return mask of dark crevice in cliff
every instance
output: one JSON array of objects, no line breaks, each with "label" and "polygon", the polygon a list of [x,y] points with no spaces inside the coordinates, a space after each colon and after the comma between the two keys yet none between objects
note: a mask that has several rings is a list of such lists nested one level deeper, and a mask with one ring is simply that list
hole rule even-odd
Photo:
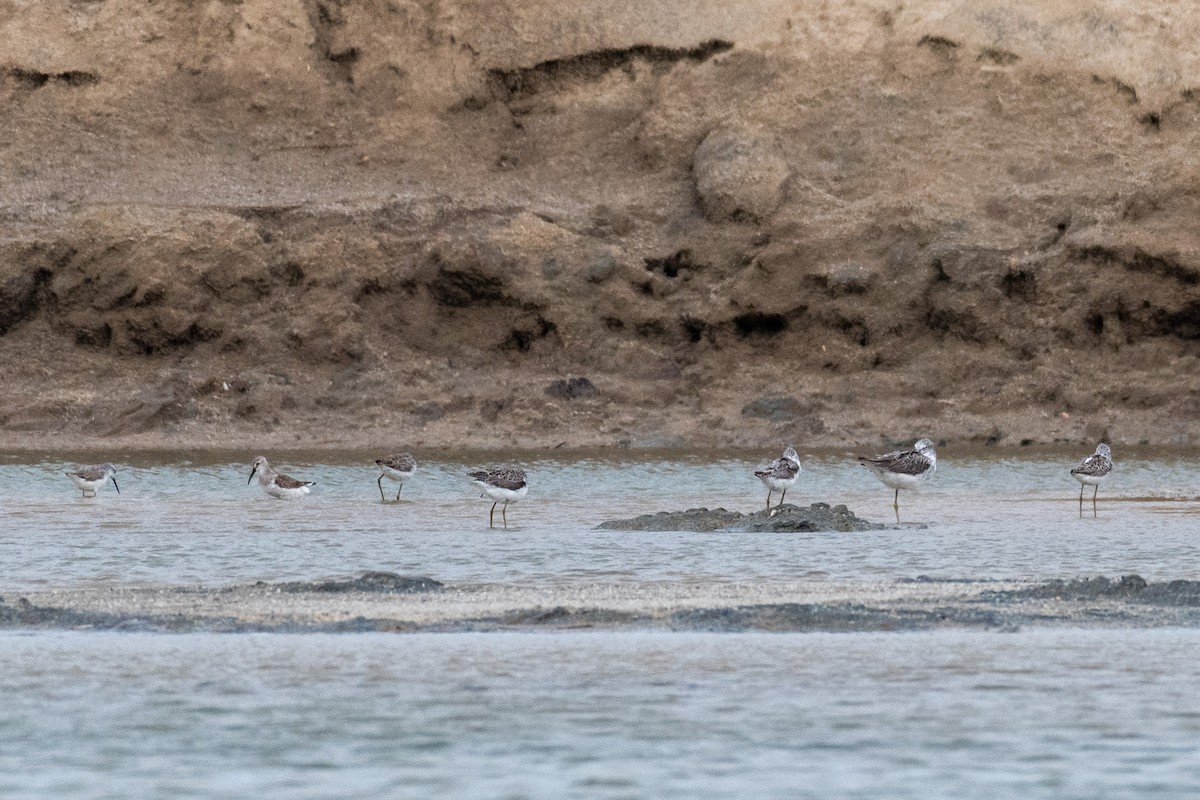
[{"label": "dark crevice in cliff", "polygon": [[346,84],[353,84],[353,68],[360,55],[358,47],[336,47],[334,39],[335,30],[345,24],[342,8],[342,0],[305,0],[304,4],[314,33],[312,48],[318,60],[319,65],[331,81]]},{"label": "dark crevice in cliff", "polygon": [[1135,87],[1114,77],[1105,77],[1094,74],[1092,77],[1093,83],[1109,85],[1118,91],[1132,105],[1137,105],[1140,101],[1139,96]]},{"label": "dark crevice in cliff", "polygon": [[71,87],[80,87],[94,85],[99,82],[99,76],[91,72],[74,70],[57,73],[49,73],[17,67],[0,67],[0,81],[9,80],[26,89],[33,90],[42,88],[53,82]]},{"label": "dark crevice in cliff", "polygon": [[572,83],[596,81],[615,69],[629,69],[636,60],[659,66],[671,65],[683,61],[702,62],[733,47],[733,42],[714,39],[690,48],[673,48],[651,45],[639,45],[627,48],[598,50],[558,59],[544,61],[531,67],[508,70],[493,69],[488,72],[498,93],[505,101],[519,100]]},{"label": "dark crevice in cliff", "polygon": [[920,47],[927,47],[936,55],[941,58],[948,61],[954,60],[959,43],[946,37],[935,35],[925,35],[916,43]]},{"label": "dark crevice in cliff", "polygon": [[529,351],[535,342],[556,334],[557,326],[554,322],[547,320],[539,314],[529,327],[513,328],[508,338],[499,345],[500,349],[525,353]]},{"label": "dark crevice in cliff", "polygon": [[20,323],[35,316],[44,303],[45,289],[53,276],[49,269],[37,268],[32,270],[19,273],[0,284],[0,336],[7,334],[10,330]]},{"label": "dark crevice in cliff", "polygon": [[647,257],[643,259],[647,271],[659,273],[668,278],[677,278],[682,270],[698,270],[706,268],[706,264],[701,263],[695,259],[691,250],[687,249],[681,249],[666,257]]},{"label": "dark crevice in cliff", "polygon": [[739,315],[733,319],[733,325],[739,336],[746,338],[753,336],[773,336],[788,330],[788,318],[782,314],[766,313],[752,311]]},{"label": "dark crevice in cliff", "polygon": [[1157,274],[1174,279],[1186,285],[1195,285],[1200,282],[1200,271],[1169,256],[1152,254],[1139,249],[1134,249],[1130,252],[1102,245],[1092,245],[1077,248],[1074,253],[1079,259],[1100,263],[1117,263],[1130,271]]}]

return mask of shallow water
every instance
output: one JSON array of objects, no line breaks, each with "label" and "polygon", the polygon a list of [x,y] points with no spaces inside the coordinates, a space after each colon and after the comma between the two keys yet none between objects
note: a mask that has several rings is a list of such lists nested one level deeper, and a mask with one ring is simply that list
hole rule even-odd
[{"label": "shallow water", "polygon": [[902,634],[526,634],[306,635],[0,634],[0,721],[8,744],[0,750],[0,795],[7,798],[410,797],[624,797],[1191,798],[1200,790],[1198,630]]},{"label": "shallow water", "polygon": [[[991,798],[1194,797],[1200,789],[1200,704],[1196,692],[1200,628],[1090,629],[1062,626],[1008,633],[953,630],[862,634],[727,634],[610,630],[589,633],[291,634],[180,634],[21,630],[0,631],[0,730],[0,797],[649,797],[786,797]],[[62,473],[61,455],[1,457],[0,592],[10,604],[20,592],[235,584],[354,575],[368,569],[427,575],[455,586],[543,587],[558,591],[602,587],[683,586],[720,606],[723,587],[836,584],[852,592],[924,576],[969,581],[1030,581],[1135,572],[1152,581],[1195,579],[1200,557],[1200,459],[1191,454],[1121,454],[1093,518],[1067,471],[1082,453],[1022,453],[1020,460],[982,453],[941,457],[937,476],[922,494],[902,497],[903,520],[928,526],[852,534],[635,533],[594,530],[602,520],[700,506],[756,511],[766,496],[749,472],[761,463],[751,454],[522,459],[530,474],[530,496],[510,509],[510,530],[487,529],[488,508],[463,473],[484,458],[426,457],[397,504],[381,504],[367,454],[292,454],[277,466],[319,486],[302,502],[279,502],[246,485],[249,463],[217,455],[182,461],[135,454],[120,461],[120,496],[110,487],[83,501]],[[870,520],[894,522],[890,493],[845,454],[811,454],[789,501],[845,503]]]},{"label": "shallow water", "polygon": [[[283,470],[319,485],[302,501],[277,501],[247,483],[248,462],[165,462],[132,457],[121,465],[119,496],[110,485],[94,499],[82,499],[62,473],[63,462],[28,463],[29,457],[10,456],[0,466],[0,481],[8,489],[0,510],[0,548],[5,564],[0,591],[111,585],[223,584],[355,574],[367,569],[426,574],[443,581],[535,584],[644,581],[892,580],[920,576],[962,579],[1025,579],[1136,572],[1151,580],[1190,577],[1200,554],[1200,458],[1190,457],[1119,458],[1117,469],[1101,491],[1096,518],[1088,501],[1079,517],[1078,486],[1068,473],[1074,454],[1058,453],[1032,459],[942,457],[936,478],[919,494],[901,496],[901,519],[929,527],[857,534],[628,533],[594,530],[603,520],[701,506],[753,511],[764,505],[765,493],[750,473],[760,463],[749,459],[711,460],[699,455],[635,460],[526,460],[531,494],[509,509],[509,531],[487,529],[489,507],[463,473],[480,462],[423,459],[397,504],[381,504],[370,460],[280,461]],[[894,522],[891,493],[843,453],[807,457],[804,472],[787,501],[844,503],[868,520]]]}]

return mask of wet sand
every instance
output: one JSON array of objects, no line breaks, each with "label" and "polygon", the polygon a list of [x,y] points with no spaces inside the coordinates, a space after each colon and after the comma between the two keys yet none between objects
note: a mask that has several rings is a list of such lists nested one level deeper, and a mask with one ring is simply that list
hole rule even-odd
[{"label": "wet sand", "polygon": [[1200,583],[1184,581],[1149,585],[1137,575],[1063,582],[997,581],[915,581],[816,585],[809,581],[738,584],[689,583],[587,584],[541,589],[499,585],[447,585],[414,592],[327,592],[297,584],[259,584],[219,588],[97,589],[25,593],[0,605],[0,627],[185,631],[405,631],[593,630],[791,631],[884,631],[979,628],[1009,631],[1029,627],[1123,627],[1200,626]]}]

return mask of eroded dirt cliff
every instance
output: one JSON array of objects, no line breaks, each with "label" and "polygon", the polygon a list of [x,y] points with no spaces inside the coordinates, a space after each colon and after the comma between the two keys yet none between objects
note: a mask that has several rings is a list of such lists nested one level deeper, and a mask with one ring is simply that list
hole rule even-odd
[{"label": "eroded dirt cliff", "polygon": [[9,446],[116,444],[139,446],[320,445],[384,446],[836,445],[916,438],[999,443],[1093,440],[1193,445],[1200,437],[1200,148],[1200,22],[1171,3],[1016,4],[1001,2],[457,2],[366,0],[146,3],[129,0],[0,0],[0,430]]}]

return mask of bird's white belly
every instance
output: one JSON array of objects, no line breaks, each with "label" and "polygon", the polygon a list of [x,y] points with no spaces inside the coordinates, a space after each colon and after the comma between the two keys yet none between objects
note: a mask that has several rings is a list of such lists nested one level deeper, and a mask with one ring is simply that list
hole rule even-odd
[{"label": "bird's white belly", "polygon": [[1105,475],[1101,476],[1073,473],[1073,476],[1083,485],[1098,486],[1109,476]]},{"label": "bird's white belly", "polygon": [[881,472],[877,473],[880,480],[885,486],[895,489],[908,490],[919,489],[929,474],[929,470],[919,475],[887,472]]},{"label": "bird's white belly", "polygon": [[74,475],[68,475],[76,487],[82,491],[95,492],[106,483],[107,477],[97,480],[87,480]]},{"label": "bird's white belly", "polygon": [[412,471],[403,472],[390,467],[381,465],[380,468],[384,476],[394,481],[404,482],[412,476]]},{"label": "bird's white belly", "polygon": [[515,490],[507,489],[488,485],[478,482],[483,492],[487,497],[497,502],[504,502],[508,504],[514,503],[524,498],[527,494],[528,486],[523,486],[519,489]]},{"label": "bird's white belly", "polygon": [[785,490],[791,488],[796,482],[798,475],[791,478],[779,478],[768,475],[766,476],[761,476],[760,479],[767,488],[772,492]]},{"label": "bird's white belly", "polygon": [[307,485],[297,488],[282,488],[272,483],[264,487],[267,493],[272,496],[279,499],[298,499],[310,493],[310,489]]}]

